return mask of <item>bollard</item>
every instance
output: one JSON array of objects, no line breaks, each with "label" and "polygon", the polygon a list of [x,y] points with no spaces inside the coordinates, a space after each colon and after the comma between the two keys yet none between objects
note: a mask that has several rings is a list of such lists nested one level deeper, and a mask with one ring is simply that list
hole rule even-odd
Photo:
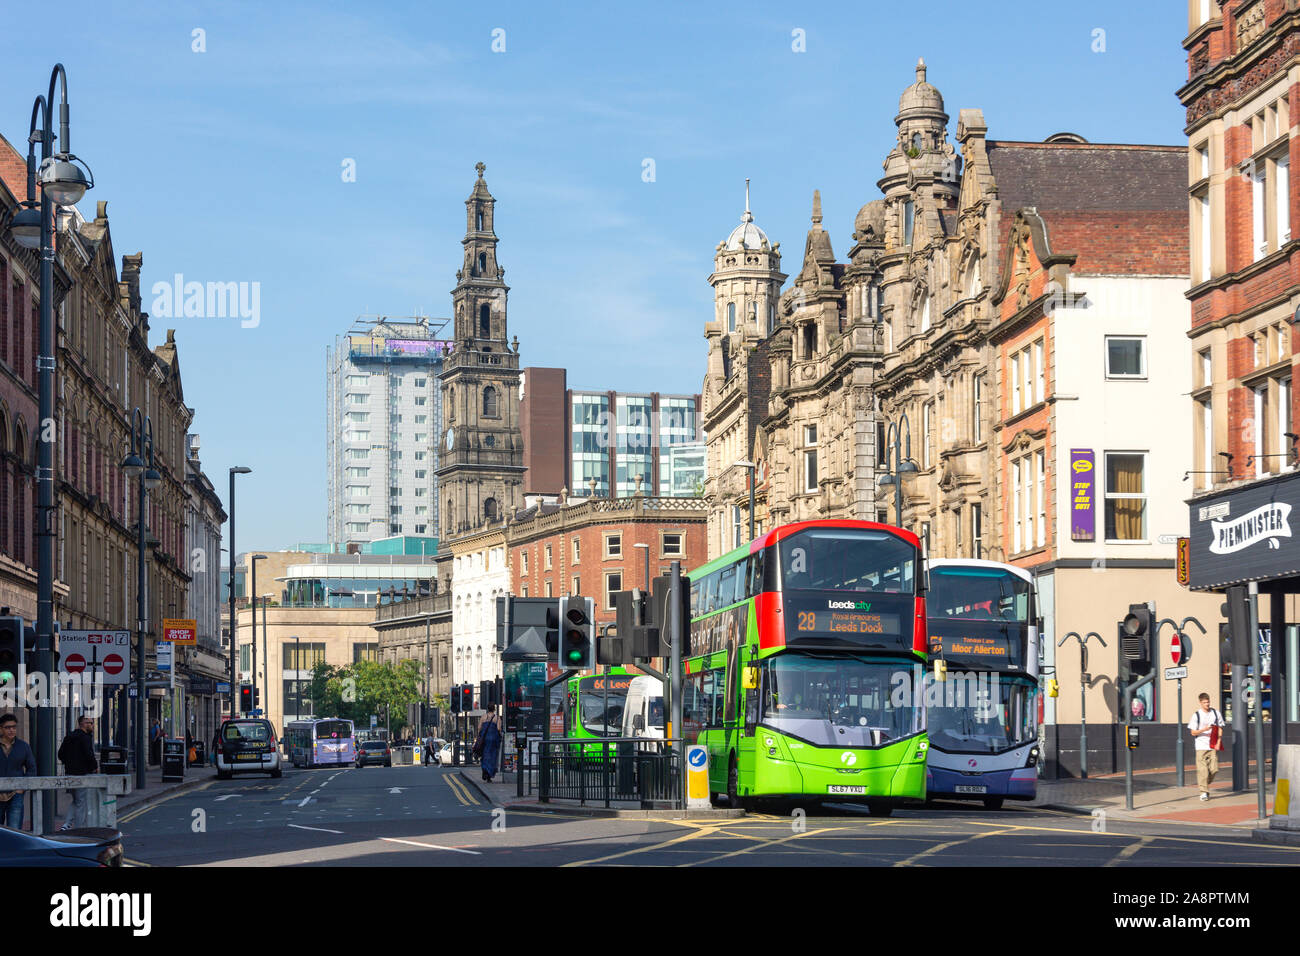
[{"label": "bollard", "polygon": [[1269,830],[1279,830],[1300,833],[1300,745],[1280,745],[1277,751],[1275,792],[1273,808],[1273,813],[1269,819]]}]

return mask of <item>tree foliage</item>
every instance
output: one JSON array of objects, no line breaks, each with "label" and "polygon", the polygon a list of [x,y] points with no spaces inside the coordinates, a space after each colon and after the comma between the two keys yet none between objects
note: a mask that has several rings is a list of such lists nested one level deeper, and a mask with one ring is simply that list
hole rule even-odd
[{"label": "tree foliage", "polygon": [[420,685],[422,664],[414,660],[404,660],[397,663],[361,660],[342,667],[321,663],[313,669],[309,691],[314,713],[319,717],[339,717],[352,720],[359,726],[368,726],[370,715],[390,717],[396,727],[405,723],[408,705],[421,700]]}]

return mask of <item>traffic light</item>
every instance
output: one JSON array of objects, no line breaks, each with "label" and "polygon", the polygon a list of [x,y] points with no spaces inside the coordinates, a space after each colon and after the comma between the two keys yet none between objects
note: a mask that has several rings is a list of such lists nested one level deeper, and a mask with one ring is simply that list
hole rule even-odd
[{"label": "traffic light", "polygon": [[1251,655],[1249,615],[1250,608],[1248,588],[1239,584],[1228,588],[1225,596],[1226,600],[1221,609],[1227,624],[1220,626],[1221,659],[1223,663],[1243,665],[1251,665]]},{"label": "traffic light", "polygon": [[260,706],[260,688],[254,686],[253,693],[253,703],[255,708]]},{"label": "traffic light", "polygon": [[1154,657],[1152,650],[1155,628],[1155,615],[1149,604],[1131,604],[1128,613],[1119,626],[1120,680],[1145,676],[1152,671]]},{"label": "traffic light", "polygon": [[559,638],[561,608],[564,600],[562,597],[554,606],[547,608],[544,638],[549,662],[559,664],[560,660],[559,647],[560,643]]},{"label": "traffic light", "polygon": [[480,696],[480,706],[485,709],[489,706],[499,706],[501,702],[499,701],[498,686],[496,680],[485,680],[480,682],[479,694]]},{"label": "traffic light", "polygon": [[249,713],[253,708],[253,689],[251,685],[244,684],[240,686],[240,707],[241,713]]},{"label": "traffic light", "polygon": [[455,685],[451,688],[450,695],[450,712],[453,714],[459,714],[461,711],[460,702],[461,704],[461,685]]},{"label": "traffic light", "polygon": [[[28,674],[41,671],[39,657],[37,635],[32,623],[24,622],[23,629],[23,649],[24,661]],[[59,655],[56,651],[53,655],[53,667],[57,670],[59,663]],[[55,637],[59,634],[59,624],[56,620],[54,624]]]},{"label": "traffic light", "polygon": [[23,618],[15,616],[6,616],[0,619],[0,687],[17,686],[19,665],[23,659],[24,643]]},{"label": "traffic light", "polygon": [[584,670],[595,668],[595,638],[594,603],[591,598],[570,595],[560,599],[559,614],[561,627],[559,647],[561,667]]},{"label": "traffic light", "polygon": [[472,684],[467,683],[460,686],[460,708],[462,713],[468,713],[474,709],[474,688]]},{"label": "traffic light", "polygon": [[[637,657],[669,657],[671,653],[672,628],[669,621],[669,607],[671,591],[671,575],[662,575],[653,580],[651,597],[648,601],[645,614],[646,632],[643,638],[638,637]],[[690,649],[690,600],[689,595],[690,583],[687,578],[681,577],[681,604],[678,625],[679,632],[684,636],[683,645],[680,652],[682,657],[688,656]]]}]

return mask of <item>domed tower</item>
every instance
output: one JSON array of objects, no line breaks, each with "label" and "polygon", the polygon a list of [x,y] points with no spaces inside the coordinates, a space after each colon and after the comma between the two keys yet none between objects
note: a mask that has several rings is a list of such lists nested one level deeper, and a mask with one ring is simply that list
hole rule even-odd
[{"label": "domed tower", "polygon": [[[746,179],[745,209],[740,223],[715,249],[715,269],[708,279],[715,292],[715,314],[704,330],[708,346],[708,365],[702,393],[704,430],[707,436],[706,497],[710,500],[709,553],[713,557],[738,544],[736,528],[748,524],[748,499],[742,493],[747,486],[748,472],[735,466],[736,461],[753,461],[755,436],[770,388],[767,340],[777,326],[780,291],[787,276],[780,271],[780,243],[771,243],[750,212],[749,184]],[[744,508],[745,522],[737,519],[736,508]]]},{"label": "domed tower", "polygon": [[941,93],[927,79],[927,69],[922,58],[916,66],[916,81],[903,91],[895,119],[899,140],[884,162],[885,175],[877,182],[885,196],[890,220],[886,235],[886,246],[891,253],[920,247],[932,237],[943,234],[938,210],[955,207],[960,186],[960,160],[947,137],[948,118]]}]

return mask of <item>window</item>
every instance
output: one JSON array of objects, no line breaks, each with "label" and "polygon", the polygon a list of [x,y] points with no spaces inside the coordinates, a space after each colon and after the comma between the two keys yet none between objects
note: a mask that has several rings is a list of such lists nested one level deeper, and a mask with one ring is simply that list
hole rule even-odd
[{"label": "window", "polygon": [[544,582],[544,596],[550,598],[548,597],[553,597],[552,588],[552,583],[549,579]]},{"label": "window", "polygon": [[1012,503],[1013,521],[1013,553],[1020,553],[1023,549],[1023,516],[1022,497],[1023,485],[1022,478],[1023,460],[1016,460],[1013,465]]},{"label": "window", "polygon": [[427,470],[416,469],[415,474],[416,480],[425,479],[427,474]]},{"label": "window", "polygon": [[428,415],[415,415],[415,424],[427,424]]},{"label": "window", "polygon": [[982,526],[982,503],[973,503],[971,510],[971,536],[972,556],[978,559],[983,557]]},{"label": "window", "polygon": [[1145,358],[1145,337],[1125,337],[1107,336],[1106,341],[1106,374],[1108,378],[1123,378],[1142,379],[1146,377]]},{"label": "window", "polygon": [[622,557],[621,540],[621,532],[613,532],[603,534],[604,546],[604,555],[606,559]]},{"label": "window", "polygon": [[[572,563],[576,564],[580,562],[580,539],[575,536],[572,540]],[[581,592],[575,590],[573,593],[577,594]]]},{"label": "window", "polygon": [[661,533],[661,557],[679,557],[683,555],[682,536],[680,533],[666,533]]},{"label": "window", "polygon": [[924,332],[929,330],[931,326],[930,303],[930,298],[927,294],[922,306],[920,318],[920,331]]},{"label": "window", "polygon": [[727,308],[727,331],[730,333],[736,331],[735,308],[735,303],[728,303]]},{"label": "window", "polygon": [[913,238],[914,214],[914,208],[912,199],[904,200],[902,212],[903,218],[903,245],[907,246],[911,245]]},{"label": "window", "polygon": [[817,447],[817,425],[806,425],[804,429],[804,493],[814,493],[818,491]]},{"label": "window", "polygon": [[1040,340],[1035,342],[1033,348],[1035,379],[1036,401],[1041,402],[1046,399],[1044,364],[1044,342]]},{"label": "window", "polygon": [[484,390],[483,397],[483,416],[489,418],[496,418],[500,417],[498,396],[497,390],[493,387],[489,386]]},{"label": "window", "polygon": [[1144,477],[1145,453],[1129,452],[1112,453],[1105,453],[1106,466],[1105,513],[1106,535],[1107,541],[1146,541],[1146,495]]},{"label": "window", "polygon": [[521,572],[525,575],[529,573],[528,568],[528,554],[526,550],[520,550],[520,560]]},{"label": "window", "polygon": [[604,594],[605,601],[604,606],[604,610],[614,610],[614,595],[623,589],[622,580],[622,571],[616,572],[606,572],[604,576],[605,581]]},{"label": "window", "polygon": [[1046,544],[1046,488],[1045,451],[1037,451],[1035,455],[1037,479],[1037,504],[1038,508],[1036,545],[1043,548]]},{"label": "window", "polygon": [[983,396],[983,375],[975,375],[972,380],[972,423],[971,432],[973,441],[979,444],[982,440]]},{"label": "window", "polygon": [[544,548],[544,570],[551,570],[552,566],[552,544],[546,544]]},{"label": "window", "polygon": [[741,508],[737,505],[732,505],[731,508],[732,530],[733,528],[731,548],[739,547],[744,542],[743,531],[743,521]]},{"label": "window", "polygon": [[1013,355],[1010,364],[1010,371],[1012,383],[1012,415],[1017,414],[1022,410],[1021,397],[1020,372],[1020,365],[1018,356]]},{"label": "window", "polygon": [[1199,378],[1197,382],[1197,387],[1204,387],[1209,386],[1213,383],[1212,362],[1212,350],[1207,348],[1198,353]]},{"label": "window", "polygon": [[579,576],[573,576],[571,582],[570,595],[581,595],[581,584]]},{"label": "window", "polygon": [[[425,406],[427,402],[427,396],[416,396],[414,403],[417,406]],[[398,419],[400,422],[400,415]]]},{"label": "window", "polygon": [[415,387],[422,388],[427,386],[427,378],[416,378],[414,382]]},{"label": "window", "polygon": [[932,452],[931,454],[933,416],[934,404],[931,402],[924,405],[922,409],[922,469],[929,469],[932,465]]}]

